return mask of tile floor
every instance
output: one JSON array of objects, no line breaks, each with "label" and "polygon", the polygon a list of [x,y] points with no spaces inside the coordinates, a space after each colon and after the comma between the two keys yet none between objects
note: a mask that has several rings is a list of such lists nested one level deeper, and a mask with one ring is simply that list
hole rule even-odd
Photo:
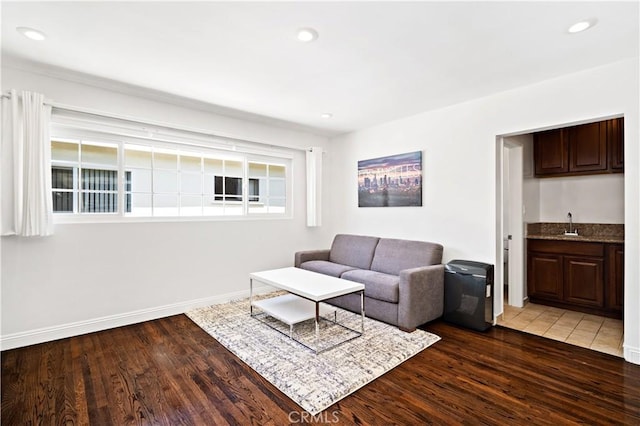
[{"label": "tile floor", "polygon": [[622,342],[623,332],[623,321],[551,307],[529,303],[523,308],[516,308],[505,303],[504,313],[498,322],[499,325],[537,335],[621,357],[623,356]]}]

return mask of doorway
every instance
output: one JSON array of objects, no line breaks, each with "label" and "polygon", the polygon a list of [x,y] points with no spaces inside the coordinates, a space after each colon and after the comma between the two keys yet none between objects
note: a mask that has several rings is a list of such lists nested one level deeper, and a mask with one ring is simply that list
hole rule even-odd
[{"label": "doorway", "polygon": [[[496,269],[496,298],[494,302],[497,324],[534,334],[622,357],[624,334],[624,321],[584,313],[537,304],[529,303],[527,292],[526,231],[527,224],[561,222],[560,211],[573,211],[573,206],[584,217],[589,217],[584,223],[619,223],[621,217],[611,217],[612,213],[600,206],[592,208],[583,203],[593,198],[587,196],[587,184],[590,189],[597,188],[598,193],[606,192],[608,196],[620,192],[621,175],[577,176],[543,180],[535,176],[533,158],[533,134],[497,137],[497,194],[496,263],[503,266]],[[568,191],[570,196],[564,196],[564,191]],[[618,195],[616,200],[625,198]],[[573,203],[569,209],[567,202]],[[601,203],[610,206],[614,203]]]},{"label": "doorway", "polygon": [[499,176],[497,180],[498,194],[499,225],[498,230],[499,238],[497,242],[497,257],[500,268],[496,268],[496,282],[499,286],[495,290],[494,310],[498,316],[503,313],[505,304],[515,307],[523,308],[526,298],[524,248],[524,228],[525,216],[523,196],[523,177],[532,172],[524,165],[525,150],[532,147],[532,135],[517,135],[519,136],[499,137],[497,141],[497,155],[499,163]]}]

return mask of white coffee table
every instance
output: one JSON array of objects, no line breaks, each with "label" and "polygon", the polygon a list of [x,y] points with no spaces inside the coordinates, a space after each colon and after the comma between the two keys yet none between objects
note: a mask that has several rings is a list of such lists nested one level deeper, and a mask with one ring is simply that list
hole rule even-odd
[{"label": "white coffee table", "polygon": [[[340,344],[361,336],[364,332],[364,285],[350,281],[294,267],[284,268],[253,273],[249,274],[250,280],[250,312],[251,316],[261,320],[260,314],[254,314],[254,307],[259,308],[263,313],[289,325],[289,337],[306,347],[318,353],[331,349]],[[336,313],[336,308],[322,302],[331,298],[352,293],[360,293],[361,307],[361,330],[357,331],[337,322]],[[330,346],[320,349],[320,339],[319,324],[322,319],[327,320],[326,316],[334,313],[333,323],[354,333],[354,336]],[[315,319],[315,347],[310,346],[294,338],[293,325],[311,319]],[[253,300],[253,280],[287,291],[289,294],[261,300]],[[281,332],[278,328],[272,326],[267,322],[262,322]]]}]

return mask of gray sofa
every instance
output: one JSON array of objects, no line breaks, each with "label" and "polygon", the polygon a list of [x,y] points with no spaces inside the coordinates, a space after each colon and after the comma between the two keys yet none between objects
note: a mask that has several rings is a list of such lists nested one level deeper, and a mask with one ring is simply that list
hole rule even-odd
[{"label": "gray sofa", "polygon": [[[337,234],[329,250],[302,251],[295,253],[295,266],[304,269],[365,284],[365,316],[395,325],[405,331],[413,331],[417,326],[442,316],[444,301],[444,265],[441,264],[443,249],[442,245],[436,243],[345,234]],[[354,312],[360,312],[360,297],[356,293],[329,299],[329,303]]]}]

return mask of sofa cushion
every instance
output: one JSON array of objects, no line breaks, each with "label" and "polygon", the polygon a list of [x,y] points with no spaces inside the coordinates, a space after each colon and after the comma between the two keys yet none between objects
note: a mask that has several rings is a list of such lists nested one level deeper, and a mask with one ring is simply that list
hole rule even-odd
[{"label": "sofa cushion", "polygon": [[338,278],[344,273],[351,270],[356,269],[350,266],[326,261],[319,260],[310,261],[304,262],[300,265],[300,268],[324,274],[333,276]]},{"label": "sofa cushion", "polygon": [[370,269],[375,250],[379,240],[379,237],[374,237],[355,235],[338,234],[334,238],[330,252],[329,259],[330,262],[351,266],[358,269]]},{"label": "sofa cushion", "polygon": [[370,269],[375,271],[398,276],[401,270],[437,264],[441,263],[443,250],[442,245],[436,243],[396,239],[381,238],[377,245]]},{"label": "sofa cushion", "polygon": [[382,273],[369,270],[363,270],[357,269],[345,272],[341,276],[340,278],[365,284],[365,295],[368,297],[392,303],[398,303],[399,299],[399,276]]}]

